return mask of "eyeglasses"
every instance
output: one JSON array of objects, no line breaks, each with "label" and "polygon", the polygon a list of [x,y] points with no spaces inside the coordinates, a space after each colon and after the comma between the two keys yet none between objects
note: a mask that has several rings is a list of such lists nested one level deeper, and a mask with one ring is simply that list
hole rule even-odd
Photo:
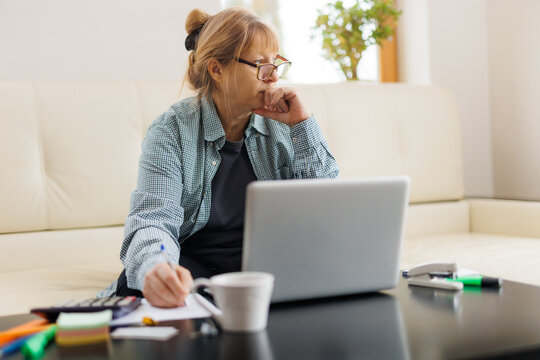
[{"label": "eyeglasses", "polygon": [[281,78],[285,76],[292,63],[290,61],[279,55],[277,55],[276,60],[281,61],[277,65],[272,63],[256,64],[250,62],[240,58],[236,58],[235,60],[241,63],[257,68],[257,79],[264,81],[269,79],[272,75],[275,70],[279,78]]}]

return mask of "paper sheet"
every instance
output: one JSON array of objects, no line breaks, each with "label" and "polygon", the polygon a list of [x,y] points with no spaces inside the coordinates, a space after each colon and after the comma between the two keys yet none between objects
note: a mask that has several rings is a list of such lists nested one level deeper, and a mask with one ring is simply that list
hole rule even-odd
[{"label": "paper sheet", "polygon": [[133,339],[156,340],[165,341],[176,335],[179,331],[173,327],[162,327],[159,326],[155,327],[125,327],[119,328],[115,330],[110,334],[113,339]]},{"label": "paper sheet", "polygon": [[143,299],[141,305],[136,309],[127,315],[117,319],[113,319],[110,323],[110,326],[121,326],[133,324],[141,324],[143,317],[149,317],[156,321],[162,321],[188,319],[209,317],[210,313],[199,304],[193,297],[197,296],[199,300],[206,302],[211,307],[215,307],[202,296],[190,294],[186,297],[185,301],[186,305],[182,307],[167,309],[154,307],[148,303],[146,299]]}]

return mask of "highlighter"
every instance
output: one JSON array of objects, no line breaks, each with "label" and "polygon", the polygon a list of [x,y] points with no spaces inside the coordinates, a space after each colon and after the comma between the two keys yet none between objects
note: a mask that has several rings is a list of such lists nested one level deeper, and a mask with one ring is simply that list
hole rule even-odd
[{"label": "highlighter", "polygon": [[25,357],[32,359],[37,359],[43,356],[45,348],[48,344],[54,338],[57,328],[55,324],[49,328],[35,335],[28,339],[22,347],[22,352]]},{"label": "highlighter", "polygon": [[27,340],[31,338],[34,335],[30,335],[15,340],[9,343],[8,343],[0,349],[0,358],[7,357],[5,356],[10,355],[18,351],[25,344]]},{"label": "highlighter", "polygon": [[488,287],[498,287],[502,286],[502,282],[503,282],[501,278],[489,277],[476,275],[474,276],[469,276],[453,278],[446,278],[445,281],[456,282],[461,282],[465,286]]}]

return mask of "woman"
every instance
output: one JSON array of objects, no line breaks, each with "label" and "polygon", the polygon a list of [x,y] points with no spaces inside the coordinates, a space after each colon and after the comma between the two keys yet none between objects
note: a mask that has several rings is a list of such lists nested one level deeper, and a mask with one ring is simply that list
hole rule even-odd
[{"label": "woman", "polygon": [[[278,54],[278,41],[273,29],[243,8],[230,8],[211,16],[198,9],[191,11],[186,21],[187,38],[185,44],[190,53],[186,80],[197,93],[197,97],[185,99],[173,105],[150,126],[143,144],[139,166],[138,185],[131,198],[130,211],[125,227],[125,239],[120,254],[125,268],[118,280],[100,295],[144,295],[151,304],[161,307],[181,306],[189,291],[193,278],[240,270],[241,262],[245,191],[248,182],[259,180],[337,177],[338,169],[315,119],[307,110],[293,89],[276,87],[279,75],[284,75],[291,63]],[[160,250],[163,244],[166,255]]]}]

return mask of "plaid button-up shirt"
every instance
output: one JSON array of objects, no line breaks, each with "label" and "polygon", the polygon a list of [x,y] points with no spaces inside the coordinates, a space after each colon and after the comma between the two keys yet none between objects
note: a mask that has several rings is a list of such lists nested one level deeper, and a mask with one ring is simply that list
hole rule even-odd
[{"label": "plaid button-up shirt", "polygon": [[[148,130],[142,145],[142,153],[140,157],[137,188],[131,196],[130,209],[125,226],[125,236],[120,256],[125,268],[129,288],[142,290],[145,274],[159,262],[164,261],[159,246],[164,245],[169,259],[175,263],[179,263],[182,241],[204,227],[209,219],[211,204],[211,182],[221,162],[219,151],[225,143],[225,134],[213,101],[209,98],[188,98],[174,104],[164,113],[155,120]],[[316,120],[313,116],[293,127],[252,113],[245,135],[245,145],[257,180],[299,179],[304,178],[332,178],[338,176],[339,171],[335,160],[330,151]],[[116,289],[116,281],[108,288],[97,296],[111,295]]]}]

